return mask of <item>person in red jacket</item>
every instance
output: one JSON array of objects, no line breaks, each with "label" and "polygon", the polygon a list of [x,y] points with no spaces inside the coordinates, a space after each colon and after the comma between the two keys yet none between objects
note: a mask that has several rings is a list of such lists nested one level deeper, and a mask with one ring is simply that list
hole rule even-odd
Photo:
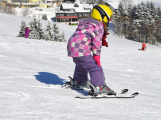
[{"label": "person in red jacket", "polygon": [[146,50],[146,45],[144,41],[142,44],[142,49],[143,51]]}]

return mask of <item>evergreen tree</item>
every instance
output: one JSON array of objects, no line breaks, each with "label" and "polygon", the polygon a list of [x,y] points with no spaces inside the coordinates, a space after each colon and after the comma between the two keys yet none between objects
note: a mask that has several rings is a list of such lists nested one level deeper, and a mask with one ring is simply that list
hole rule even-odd
[{"label": "evergreen tree", "polygon": [[125,12],[125,9],[123,8],[125,8],[123,4],[122,3],[121,1],[118,6],[118,10],[121,16],[124,16]]},{"label": "evergreen tree", "polygon": [[[59,32],[59,28],[56,23],[53,24],[53,28],[54,36],[52,33],[52,29],[49,21],[46,29],[46,30],[45,34],[42,28],[42,23],[41,25],[40,20],[37,21],[35,17],[34,20],[29,23],[30,25],[30,29],[29,38],[32,39],[40,39],[38,40],[43,39],[53,41],[66,42],[65,37],[64,30],[62,34],[58,34],[61,32]],[[26,26],[25,21],[22,21],[21,24],[21,31],[20,31],[18,36],[23,37],[25,36],[25,30]]]},{"label": "evergreen tree", "polygon": [[49,40],[52,41],[53,40],[52,37],[53,39],[53,34],[51,32],[51,26],[49,21],[48,23],[46,31],[47,31],[47,32],[45,36],[45,40]]},{"label": "evergreen tree", "polygon": [[56,23],[54,23],[53,26],[54,38],[53,38],[55,42],[56,40],[58,42],[60,40],[59,29]]},{"label": "evergreen tree", "polygon": [[155,7],[155,6],[151,0],[150,6],[151,4],[151,12],[152,18],[151,23],[154,23],[156,18],[157,20],[158,18],[157,11]]},{"label": "evergreen tree", "polygon": [[147,0],[147,17],[146,21],[149,26],[151,23],[152,18],[151,11],[151,6],[149,2]]},{"label": "evergreen tree", "polygon": [[21,23],[21,29],[19,33],[18,37],[24,37],[25,35],[26,24],[25,21],[22,20]]},{"label": "evergreen tree", "polygon": [[118,8],[118,9],[115,15],[115,23],[114,21],[115,33],[120,37],[122,37],[124,33],[123,29],[124,19],[126,19],[125,16],[125,11],[122,3],[120,1]]},{"label": "evergreen tree", "polygon": [[42,23],[41,25],[40,20],[38,20],[37,30],[39,34],[40,38],[39,36],[39,39],[44,39],[44,32],[42,28]]},{"label": "evergreen tree", "polygon": [[158,17],[161,21],[161,10],[159,6],[157,10],[158,14],[157,12],[158,16]]},{"label": "evergreen tree", "polygon": [[134,33],[132,23],[133,23],[132,18],[133,17],[132,14],[132,6],[130,3],[127,10],[127,12],[125,24],[126,25],[125,28],[125,37],[129,39],[133,39],[133,35]]},{"label": "evergreen tree", "polygon": [[55,41],[60,42],[64,42],[62,40],[62,36],[59,34],[57,34],[56,38],[55,36]]},{"label": "evergreen tree", "polygon": [[63,33],[62,33],[60,42],[66,42],[64,30]]},{"label": "evergreen tree", "polygon": [[45,14],[43,14],[42,17],[43,20],[47,20],[47,15]]},{"label": "evergreen tree", "polygon": [[134,20],[137,25],[139,26],[142,18],[142,9],[141,4],[138,4],[135,10],[135,20]]},{"label": "evergreen tree", "polygon": [[161,10],[158,6],[157,10],[152,2],[148,2],[146,3],[142,2],[136,6],[131,7],[131,6],[125,7],[128,9],[123,9],[126,8],[122,5],[121,1],[119,4],[118,11],[115,15],[114,21],[115,29],[115,33],[120,37],[124,36],[125,37],[128,39],[134,40],[139,42],[143,42],[143,41],[150,44],[159,44],[161,41],[161,29],[160,31],[161,25]]},{"label": "evergreen tree", "polygon": [[32,39],[40,39],[39,32],[37,31],[38,25],[38,23],[35,17],[34,19],[31,23],[30,21],[30,29],[29,38]]}]

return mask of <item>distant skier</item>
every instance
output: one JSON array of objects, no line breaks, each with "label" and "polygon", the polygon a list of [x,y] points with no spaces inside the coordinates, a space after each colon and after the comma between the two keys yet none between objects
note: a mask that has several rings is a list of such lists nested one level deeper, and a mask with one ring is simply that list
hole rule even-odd
[{"label": "distant skier", "polygon": [[[105,84],[105,80],[103,70],[101,66],[100,60],[101,48],[103,46],[108,46],[105,39],[106,39],[106,35],[108,35],[107,28],[110,18],[114,11],[114,8],[108,4],[106,5],[95,5],[92,10],[91,15],[91,17],[83,20],[79,21],[78,27],[74,33],[70,38],[67,45],[68,56],[73,58],[73,61],[76,65],[74,74],[73,78],[75,86],[81,86],[89,88],[90,84],[94,91],[90,91],[89,93],[93,93],[90,95],[97,95],[102,93],[113,94],[114,92]],[[91,84],[88,78],[88,73],[89,73],[91,80]],[[93,53],[91,56],[91,52]],[[100,44],[103,43],[102,45]]]},{"label": "distant skier", "polygon": [[30,33],[29,26],[27,26],[25,30],[25,38],[28,38],[29,36],[29,31]]},{"label": "distant skier", "polygon": [[144,41],[142,44],[142,49],[143,51],[146,50],[146,45]]}]

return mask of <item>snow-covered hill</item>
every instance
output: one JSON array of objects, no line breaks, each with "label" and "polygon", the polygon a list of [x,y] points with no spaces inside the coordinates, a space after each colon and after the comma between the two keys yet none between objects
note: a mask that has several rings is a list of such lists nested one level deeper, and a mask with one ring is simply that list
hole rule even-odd
[{"label": "snow-covered hill", "polygon": [[[51,20],[55,17],[55,13],[56,9],[60,9],[54,6],[53,8],[47,8],[39,7],[35,7],[29,8],[29,12],[30,11],[28,15],[26,16],[29,17],[33,17],[31,18],[36,17],[38,19],[42,19],[42,15],[44,14],[48,15],[47,16],[48,21],[53,21]],[[26,8],[15,8],[16,12],[18,16],[23,16],[22,13],[22,11]]]},{"label": "snow-covered hill", "polygon": [[[160,93],[161,89],[161,48],[156,46],[147,45],[147,51],[138,51],[141,47],[141,43],[139,43],[115,37],[112,34],[108,36],[109,42],[109,48],[103,47],[101,59],[106,79],[106,82],[113,90],[118,91],[124,88],[129,88],[129,92],[139,91],[140,95],[133,99],[100,99],[86,100],[76,99],[75,96],[88,93],[84,91],[77,91],[61,88],[61,86],[65,81],[69,81],[68,76],[72,76],[75,67],[72,58],[67,57],[66,43],[48,41],[20,38],[16,37],[18,34],[20,29],[21,21],[24,20],[29,23],[33,18],[29,18],[4,14],[0,14],[0,81],[0,119],[3,120],[160,120],[161,116],[161,97]],[[64,30],[67,40],[72,35],[76,28],[75,26],[71,26],[61,23],[59,26],[62,32]],[[42,20],[41,22],[45,28],[47,21]]]}]

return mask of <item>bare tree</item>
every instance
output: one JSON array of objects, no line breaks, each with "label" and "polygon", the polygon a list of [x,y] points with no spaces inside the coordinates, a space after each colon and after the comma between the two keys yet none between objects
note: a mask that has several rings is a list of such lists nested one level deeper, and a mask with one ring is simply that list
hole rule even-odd
[{"label": "bare tree", "polygon": [[[2,12],[3,8],[0,4],[0,12]],[[0,3],[1,5],[1,1]]]},{"label": "bare tree", "polygon": [[3,14],[4,13],[16,15],[17,13],[14,7],[13,8],[10,4],[6,4],[6,6],[1,7],[0,10]]},{"label": "bare tree", "polygon": [[27,7],[25,7],[21,12],[21,13],[23,16],[27,16],[33,12]]}]

